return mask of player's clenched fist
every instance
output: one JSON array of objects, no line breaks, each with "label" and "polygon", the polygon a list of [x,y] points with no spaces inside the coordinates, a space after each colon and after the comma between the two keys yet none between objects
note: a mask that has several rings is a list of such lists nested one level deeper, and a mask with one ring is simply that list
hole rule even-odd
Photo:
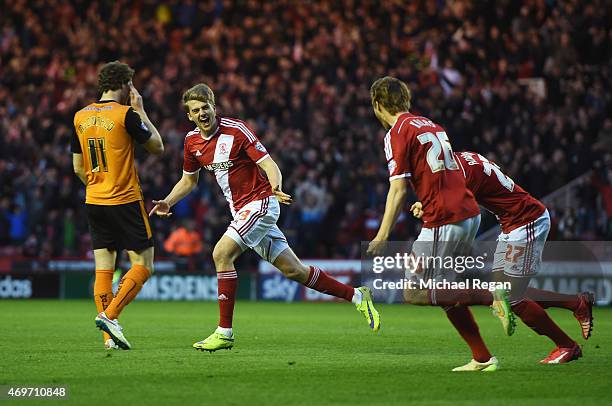
[{"label": "player's clenched fist", "polygon": [[164,200],[152,200],[153,204],[155,205],[152,209],[149,214],[149,216],[153,216],[155,214],[161,217],[168,217],[172,215],[169,204]]},{"label": "player's clenched fist", "polygon": [[422,203],[418,201],[412,205],[410,209],[413,214],[414,217],[418,219],[421,219],[424,213],[422,207]]}]

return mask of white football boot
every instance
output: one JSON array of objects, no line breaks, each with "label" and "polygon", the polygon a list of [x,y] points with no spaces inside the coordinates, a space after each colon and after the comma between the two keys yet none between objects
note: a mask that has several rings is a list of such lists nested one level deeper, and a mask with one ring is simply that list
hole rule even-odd
[{"label": "white football boot", "polygon": [[112,339],[121,349],[128,350],[132,347],[124,336],[122,332],[122,328],[119,324],[117,320],[110,320],[103,311],[96,316],[95,321],[97,327],[110,335]]}]

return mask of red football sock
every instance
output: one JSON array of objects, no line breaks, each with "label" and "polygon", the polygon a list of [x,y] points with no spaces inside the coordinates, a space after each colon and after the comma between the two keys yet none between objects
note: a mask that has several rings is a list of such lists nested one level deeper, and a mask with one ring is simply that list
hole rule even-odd
[{"label": "red football sock", "polygon": [[481,289],[468,290],[464,289],[460,290],[446,289],[435,289],[430,291],[430,300],[431,304],[446,307],[458,305],[491,305],[493,301],[493,297],[490,291]]},{"label": "red football sock", "polygon": [[466,306],[457,306],[445,309],[446,315],[456,329],[471,349],[473,355],[473,359],[479,362],[487,362],[492,356],[482,338],[480,335],[478,326],[475,321],[471,312]]},{"label": "red football sock", "polygon": [[564,308],[573,311],[575,311],[579,304],[579,300],[577,295],[573,295],[563,294],[551,291],[532,288],[527,288],[526,295],[528,297],[539,304],[544,309],[552,307]]},{"label": "red football sock", "polygon": [[310,272],[305,285],[310,288],[326,294],[332,295],[336,297],[351,301],[354,293],[354,287],[342,283],[333,278],[318,267],[310,266]]},{"label": "red football sock", "polygon": [[544,335],[551,339],[558,347],[570,348],[576,343],[560,329],[544,310],[544,309],[531,299],[525,298],[517,303],[512,305],[513,312],[518,315],[525,324],[540,335]]},{"label": "red football sock", "polygon": [[217,273],[218,283],[218,301],[220,313],[219,327],[228,328],[232,328],[233,313],[234,309],[238,278],[235,270],[230,270]]}]

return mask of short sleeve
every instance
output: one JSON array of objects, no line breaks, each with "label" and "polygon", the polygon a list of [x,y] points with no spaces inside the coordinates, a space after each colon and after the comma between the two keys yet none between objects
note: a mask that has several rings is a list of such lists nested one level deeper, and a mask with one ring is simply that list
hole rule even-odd
[{"label": "short sleeve", "polygon": [[193,154],[189,150],[189,145],[187,137],[184,143],[184,153],[183,172],[186,174],[194,174],[200,170],[201,166],[199,162]]},{"label": "short sleeve", "polygon": [[74,153],[82,153],[82,149],[80,143],[77,132],[77,114],[75,114],[73,121],[74,131],[71,137],[70,143],[71,145],[71,152]]},{"label": "short sleeve", "polygon": [[389,174],[389,181],[402,178],[407,178],[411,176],[411,171],[409,163],[409,147],[401,133],[396,132],[392,129],[385,135],[384,142],[385,153]]},{"label": "short sleeve", "polygon": [[152,134],[151,132],[142,120],[139,114],[131,107],[127,111],[125,118],[125,127],[128,134],[134,138],[139,144],[143,144],[148,141]]},{"label": "short sleeve", "polygon": [[269,154],[266,149],[251,129],[244,124],[240,130],[245,137],[244,145],[244,149],[250,159],[256,163],[259,163],[269,156]]},{"label": "short sleeve", "polygon": [[71,138],[71,152],[74,153],[78,154],[82,153],[82,150],[78,136],[75,129]]}]

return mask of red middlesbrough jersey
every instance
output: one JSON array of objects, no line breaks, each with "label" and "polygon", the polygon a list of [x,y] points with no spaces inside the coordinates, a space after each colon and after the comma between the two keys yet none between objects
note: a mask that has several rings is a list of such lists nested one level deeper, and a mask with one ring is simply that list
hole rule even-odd
[{"label": "red middlesbrough jersey", "polygon": [[205,139],[197,128],[187,134],[185,138],[183,171],[188,174],[194,174],[202,168],[213,172],[233,215],[248,203],[265,198],[273,194],[268,180],[264,177],[257,164],[269,156],[265,148],[245,122],[237,119],[217,117],[218,129],[209,139]]},{"label": "red middlesbrough jersey", "polygon": [[473,152],[455,153],[455,157],[461,166],[466,179],[466,184],[481,205],[496,215],[504,233],[508,233],[515,229],[535,220],[542,215],[546,208],[542,203],[533,197],[502,172],[497,165],[478,154]]},{"label": "red middlesbrough jersey", "polygon": [[384,140],[386,157],[391,180],[410,177],[418,198],[423,204],[424,216],[424,227],[431,228],[454,223],[478,215],[480,211],[472,193],[467,189],[465,179],[454,157],[450,143],[444,129],[427,118],[404,112],[386,135]]}]

